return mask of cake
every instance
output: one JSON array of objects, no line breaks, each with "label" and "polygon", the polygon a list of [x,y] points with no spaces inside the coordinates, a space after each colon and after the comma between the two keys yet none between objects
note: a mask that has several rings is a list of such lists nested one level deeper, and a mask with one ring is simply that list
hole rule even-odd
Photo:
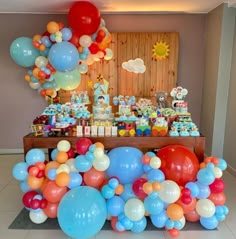
[{"label": "cake", "polygon": [[109,84],[108,81],[105,80],[101,74],[97,77],[97,84],[96,82],[93,86],[94,94],[94,101],[92,109],[93,116],[94,120],[107,120],[112,119],[112,108],[110,104],[110,97],[108,93]]}]

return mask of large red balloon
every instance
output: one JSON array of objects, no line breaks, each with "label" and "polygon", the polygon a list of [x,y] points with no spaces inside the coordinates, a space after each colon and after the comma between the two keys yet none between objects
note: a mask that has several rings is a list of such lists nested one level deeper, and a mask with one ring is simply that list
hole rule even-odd
[{"label": "large red balloon", "polygon": [[90,145],[92,145],[92,141],[90,139],[86,138],[82,138],[78,139],[75,146],[76,146],[76,152],[81,155],[85,155],[86,153],[89,149]]},{"label": "large red balloon", "polygon": [[199,162],[197,157],[191,150],[186,147],[179,145],[172,145],[164,147],[157,152],[157,156],[161,159],[161,166],[160,168],[163,172],[164,173],[167,180],[171,180],[175,181],[178,185],[183,186],[188,182],[195,181],[196,181],[196,176],[199,169]]},{"label": "large red balloon", "polygon": [[96,7],[91,3],[86,1],[78,1],[73,4],[69,11],[68,16],[68,21],[70,26],[73,30],[81,35],[90,35],[96,32],[99,27],[101,19],[100,14],[100,13]]}]

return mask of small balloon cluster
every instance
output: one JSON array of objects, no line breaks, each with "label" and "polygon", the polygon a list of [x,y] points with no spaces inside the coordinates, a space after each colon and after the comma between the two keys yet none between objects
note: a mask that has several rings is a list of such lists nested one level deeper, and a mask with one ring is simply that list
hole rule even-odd
[{"label": "small balloon cluster", "polygon": [[[106,220],[109,220],[114,231],[121,232],[129,230],[136,233],[144,231],[147,225],[147,216],[155,228],[163,228],[173,237],[178,236],[186,221],[193,222],[199,222],[206,229],[216,229],[219,223],[224,220],[229,211],[225,204],[226,198],[224,193],[225,183],[221,178],[227,166],[226,162],[223,158],[207,157],[200,165],[195,154],[188,148],[178,145],[171,145],[160,149],[157,153],[151,152],[142,153],[139,149],[132,147],[118,147],[106,152],[102,143],[98,142],[93,144],[89,138],[79,138],[73,149],[69,141],[65,140],[59,141],[56,148],[50,154],[52,161],[46,161],[44,152],[39,149],[31,149],[26,155],[25,162],[18,162],[13,169],[13,176],[20,181],[21,189],[24,193],[23,204],[28,209],[31,221],[35,223],[42,223],[48,218],[57,218],[60,226],[64,233],[74,238],[87,238],[93,236],[101,230]],[[91,230],[82,230],[85,226]],[[76,224],[73,223],[76,219]]]},{"label": "small balloon cluster", "polygon": [[74,3],[69,11],[68,16],[69,27],[65,27],[63,23],[54,21],[47,22],[46,31],[42,34],[35,34],[32,39],[27,37],[20,37],[14,40],[10,47],[10,54],[15,63],[21,66],[30,68],[25,76],[25,79],[31,88],[37,90],[42,97],[47,97],[56,98],[58,89],[68,90],[72,90],[78,87],[80,83],[81,75],[87,73],[89,64],[90,65],[97,61],[112,59],[113,55],[112,50],[108,46],[111,41],[111,35],[106,27],[105,21],[101,18],[100,13],[96,7],[92,3],[85,1],[79,1]]}]

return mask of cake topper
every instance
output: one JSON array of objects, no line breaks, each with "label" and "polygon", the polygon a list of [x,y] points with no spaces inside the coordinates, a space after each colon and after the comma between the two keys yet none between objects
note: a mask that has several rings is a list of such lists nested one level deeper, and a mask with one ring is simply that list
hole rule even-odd
[{"label": "cake topper", "polygon": [[96,83],[93,85],[94,95],[100,95],[107,94],[108,92],[109,82],[106,80],[104,78],[102,74],[99,74],[97,78],[97,83]]}]

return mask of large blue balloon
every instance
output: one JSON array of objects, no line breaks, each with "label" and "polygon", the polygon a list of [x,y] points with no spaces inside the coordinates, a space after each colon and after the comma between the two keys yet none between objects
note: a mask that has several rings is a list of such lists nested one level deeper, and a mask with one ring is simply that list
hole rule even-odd
[{"label": "large blue balloon", "polygon": [[23,181],[27,179],[28,177],[28,173],[27,168],[28,170],[28,164],[25,162],[18,162],[13,168],[12,173],[15,179],[21,181]]},{"label": "large blue balloon", "polygon": [[36,49],[32,44],[32,39],[27,37],[18,37],[20,38],[16,38],[12,43],[10,47],[10,54],[15,63],[21,66],[26,67],[30,67],[34,65],[35,63],[35,59],[40,55],[39,50]]},{"label": "large blue balloon", "polygon": [[61,228],[64,233],[69,236],[75,239],[79,239],[88,238],[93,236],[100,231],[104,224],[107,216],[106,204],[105,200],[97,189],[87,186],[81,186],[73,188],[65,194],[59,204],[58,209],[58,221]]},{"label": "large blue balloon", "polygon": [[142,158],[143,154],[139,149],[132,147],[119,147],[112,149],[108,154],[108,155],[110,159],[110,165],[108,169],[107,170],[107,175],[110,177],[115,176],[119,178],[121,184],[133,183],[134,180],[142,176],[144,172],[143,170],[142,163]]},{"label": "large blue balloon", "polygon": [[57,43],[56,43],[50,48],[48,57],[49,61],[56,70],[61,72],[70,71],[74,69],[75,69],[78,64],[79,60],[79,55],[78,51],[75,46],[72,43],[65,41]]},{"label": "large blue balloon", "polygon": [[46,158],[44,151],[41,149],[36,148],[29,150],[26,154],[26,155],[25,159],[27,164],[29,165],[33,165],[38,162],[44,162]]}]

